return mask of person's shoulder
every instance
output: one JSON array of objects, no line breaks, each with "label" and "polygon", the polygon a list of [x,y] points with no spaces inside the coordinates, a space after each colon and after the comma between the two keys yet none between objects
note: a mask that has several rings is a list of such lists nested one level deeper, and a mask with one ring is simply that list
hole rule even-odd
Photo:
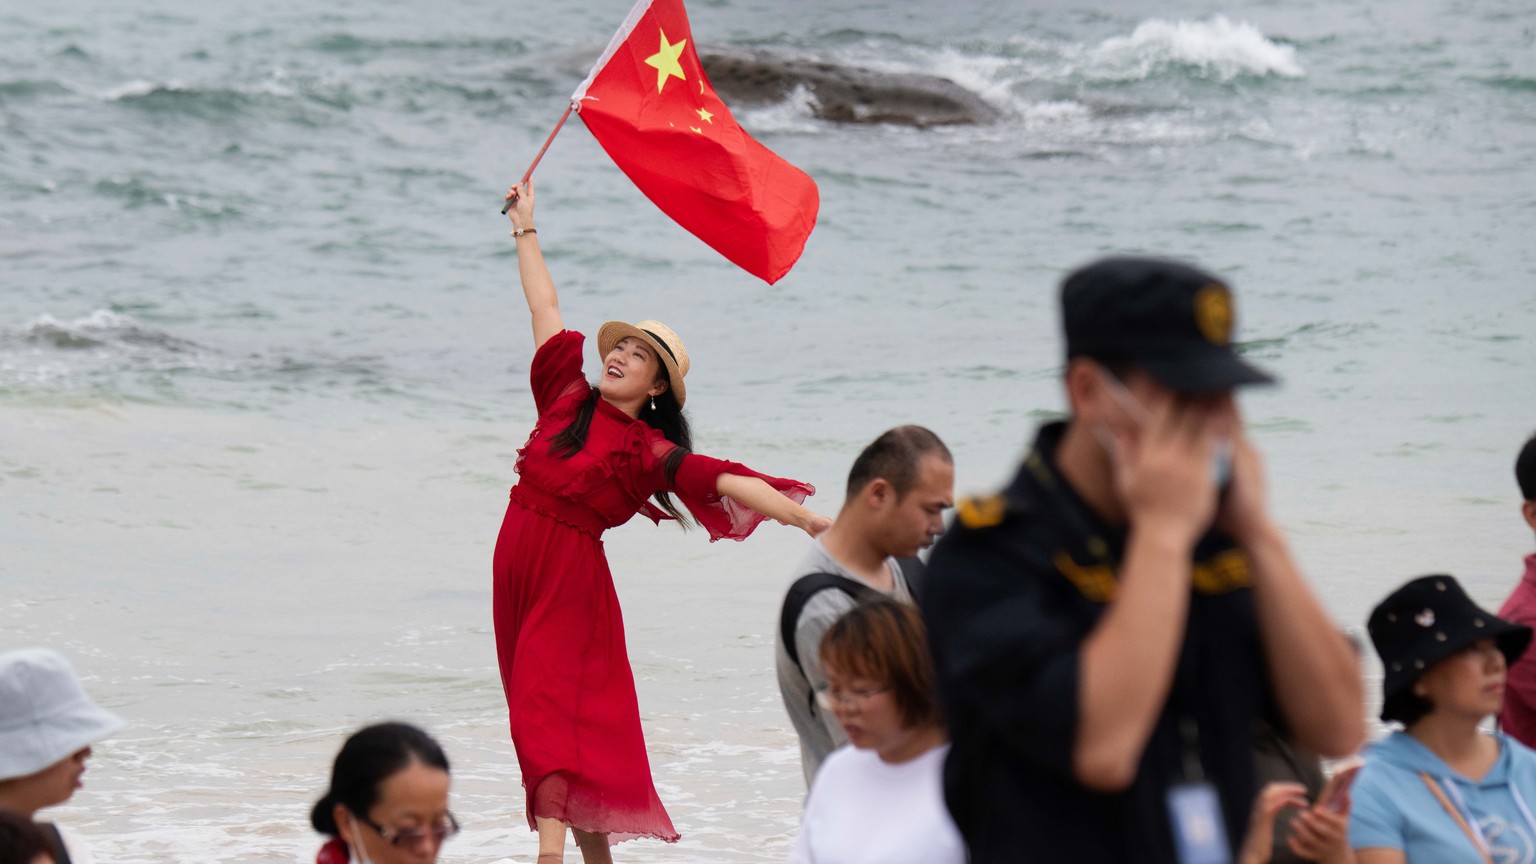
[{"label": "person's shoulder", "polygon": [[953,560],[966,559],[979,554],[985,556],[1011,550],[1026,552],[1040,541],[1040,520],[1036,518],[1040,505],[1027,491],[1016,483],[1007,489],[987,494],[964,497],[956,504],[954,521],[936,544],[927,564],[929,573],[945,570]]},{"label": "person's shoulder", "polygon": [[805,596],[798,622],[797,629],[812,625],[824,628],[829,625],[831,619],[840,617],[858,605],[858,600],[847,591],[827,584]]},{"label": "person's shoulder", "polygon": [[791,584],[807,575],[828,570],[835,562],[819,539],[812,539],[806,549],[805,553],[796,563],[791,572]]},{"label": "person's shoulder", "polygon": [[944,741],[919,755],[914,761],[926,766],[935,766],[941,774],[951,748],[950,741]]},{"label": "person's shoulder", "polygon": [[1402,783],[1403,776],[1414,774],[1402,760],[1411,757],[1410,748],[1411,740],[1402,730],[1396,730],[1385,737],[1369,745],[1363,753],[1364,761],[1358,776],[1351,786],[1352,794],[1380,795],[1390,797],[1391,791]]},{"label": "person's shoulder", "polygon": [[1536,751],[1507,732],[1501,731],[1495,731],[1495,736],[1503,748],[1507,750],[1511,763],[1512,770],[1517,770],[1527,774],[1536,774]]},{"label": "person's shoulder", "polygon": [[[832,577],[848,579],[818,556],[810,555],[796,570],[781,600],[780,619],[781,629],[786,626],[790,629],[780,635],[787,636],[791,631],[798,646],[797,653],[803,654],[806,644],[817,645],[822,635],[836,620],[855,608],[859,599],[849,586]],[[801,656],[800,663],[806,663],[808,658]],[[813,658],[808,659],[813,663],[818,662]]]},{"label": "person's shoulder", "polygon": [[862,776],[872,767],[878,765],[880,757],[872,750],[862,750],[846,742],[830,752],[823,761],[817,773],[818,780],[824,776],[830,782],[857,775]]},{"label": "person's shoulder", "polygon": [[823,758],[816,769],[812,784],[812,792],[819,792],[825,795],[827,789],[836,789],[847,784],[849,777],[857,772],[852,766],[858,761],[855,755],[858,751],[850,744],[845,743],[832,750]]},{"label": "person's shoulder", "polygon": [[955,516],[949,534],[960,538],[979,539],[1015,532],[1029,523],[1047,506],[1037,477],[1043,469],[1038,454],[1032,453],[1003,488],[988,493],[963,497],[956,503]]},{"label": "person's shoulder", "polygon": [[1004,492],[997,492],[983,495],[964,497],[956,505],[955,516],[949,528],[936,544],[928,565],[930,570],[936,566],[942,569],[944,558],[967,550],[976,551],[1008,545],[1029,531],[1028,520],[1029,506]]},{"label": "person's shoulder", "polygon": [[1004,492],[995,492],[990,494],[963,497],[956,505],[956,526],[962,531],[988,531],[1003,525],[1012,516],[1017,516],[1021,508],[1012,505],[1009,498]]},{"label": "person's shoulder", "polygon": [[1530,580],[1523,576],[1497,611],[1499,617],[1524,625],[1536,625],[1536,585],[1532,585]]},{"label": "person's shoulder", "polygon": [[[846,591],[834,590],[835,586],[827,577],[851,578],[846,569],[818,540],[812,540],[805,554],[793,568],[784,590],[786,600],[794,593],[800,593],[806,601],[826,595],[845,597]],[[804,593],[808,588],[814,587],[817,582],[825,583],[808,595]]]},{"label": "person's shoulder", "polygon": [[535,356],[557,353],[578,352],[584,343],[585,337],[581,332],[569,329],[564,329],[552,335],[536,348]]},{"label": "person's shoulder", "polygon": [[1389,812],[1395,809],[1392,804],[1396,796],[1401,795],[1403,778],[1398,770],[1383,761],[1373,765],[1368,759],[1350,785],[1349,791],[1353,808],[1362,813],[1371,812]]}]

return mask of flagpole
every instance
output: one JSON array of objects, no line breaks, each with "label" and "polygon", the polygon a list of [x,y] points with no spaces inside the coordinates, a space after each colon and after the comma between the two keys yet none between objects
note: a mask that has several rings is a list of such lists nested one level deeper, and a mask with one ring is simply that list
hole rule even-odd
[{"label": "flagpole", "polygon": [[[561,129],[573,110],[573,104],[568,104],[563,114],[523,176],[519,185],[526,184],[555,137]],[[505,215],[517,200],[515,193],[513,197],[508,200],[500,212]]]}]

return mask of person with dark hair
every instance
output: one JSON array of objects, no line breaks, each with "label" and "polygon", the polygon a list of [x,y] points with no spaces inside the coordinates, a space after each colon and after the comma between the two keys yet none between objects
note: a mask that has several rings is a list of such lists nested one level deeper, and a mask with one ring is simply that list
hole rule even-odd
[{"label": "person with dark hair", "polygon": [[510,729],[522,774],[529,827],[538,832],[540,861],[563,861],[567,828],[572,829],[586,862],[608,862],[610,844],[642,835],[674,842],[678,837],[652,782],[617,596],[600,536],[640,512],[653,520],[676,518],[686,527],[689,520],[672,500],[673,494],[713,539],[745,539],[764,518],[795,526],[814,537],[831,523],[800,504],[815,491],[809,484],[760,474],[741,465],[694,454],[684,408],[689,355],[676,333],[657,321],[607,322],[598,330],[597,345],[603,367],[596,386],[582,376],[582,334],[564,328],[552,279],[544,263],[533,223],[534,191],[528,183],[507,192],[520,276],[531,319],[535,351],[529,371],[538,421],[516,464],[518,476],[495,548],[493,601],[498,657],[509,713]]},{"label": "person with dark hair", "polygon": [[816,697],[838,720],[849,742],[826,758],[811,786],[791,856],[793,864],[853,864],[858,861],[891,864],[965,864],[965,846],[943,802],[942,766],[949,746],[935,687],[932,663],[921,619],[914,607],[882,596],[867,600],[836,620],[825,632],[818,652],[829,683]]},{"label": "person with dark hair", "polygon": [[936,434],[921,425],[903,425],[884,432],[857,456],[849,473],[846,498],[831,527],[813,541],[781,603],[775,662],[779,691],[800,743],[802,769],[808,787],[823,759],[847,740],[836,718],[816,704],[812,694],[827,685],[816,648],[830,625],[853,607],[859,597],[882,595],[912,603],[923,565],[916,555],[944,529],[943,514],[953,503],[954,466],[950,452]]},{"label": "person with dark hair", "polygon": [[0,810],[0,864],[57,864],[52,844],[42,828],[29,818],[4,810]]},{"label": "person with dark hair", "polygon": [[1063,280],[1060,301],[1066,348],[1064,383],[1070,416],[1040,428],[1033,449],[1004,492],[960,502],[955,523],[934,548],[919,605],[928,626],[953,743],[945,774],[948,804],[977,864],[1019,860],[1024,836],[1030,860],[1124,863],[1229,860],[1238,853],[1257,788],[1252,742],[1253,721],[1262,718],[1323,757],[1351,754],[1364,738],[1363,687],[1353,652],[1303,577],[1268,506],[1261,457],[1247,435],[1235,398],[1236,388],[1273,381],[1235,349],[1233,293],[1219,278],[1187,264],[1158,258],[1122,257],[1092,262]]},{"label": "person with dark hair", "polygon": [[[1532,654],[1513,664],[1508,672],[1508,687],[1505,700],[1499,715],[1499,727],[1526,746],[1536,747],[1536,654]],[[1536,625],[1536,552],[1525,556],[1523,576],[1499,610],[1500,617],[1529,626]],[[1517,485],[1522,496],[1521,513],[1527,526],[1536,533],[1536,434],[1521,447],[1514,466]]]},{"label": "person with dark hair", "polygon": [[[55,652],[39,647],[0,653],[0,808],[32,820],[38,811],[68,801],[80,786],[93,745],[119,730],[124,724],[119,717],[95,704],[84,691],[68,662]],[[88,864],[93,859],[84,844],[71,833],[50,822],[38,823],[52,844],[52,855],[58,864]]]},{"label": "person with dark hair", "polygon": [[1453,576],[1429,575],[1411,580],[1387,596],[1370,614],[1367,628],[1383,666],[1381,719],[1404,726],[1370,748],[1351,792],[1353,807],[1349,825],[1349,843],[1359,864],[1443,864],[1447,862],[1526,862],[1536,857],[1536,820],[1529,803],[1536,800],[1536,753],[1503,733],[1484,734],[1480,727],[1498,711],[1505,694],[1507,669],[1529,648],[1533,629],[1495,616],[1474,604]]},{"label": "person with dark hair", "polygon": [[461,829],[449,809],[450,765],[440,745],[422,729],[394,721],[366,727],[349,736],[334,760],[329,789],[311,809],[311,826],[331,839],[320,848],[315,864],[431,864],[436,861],[442,843]]}]

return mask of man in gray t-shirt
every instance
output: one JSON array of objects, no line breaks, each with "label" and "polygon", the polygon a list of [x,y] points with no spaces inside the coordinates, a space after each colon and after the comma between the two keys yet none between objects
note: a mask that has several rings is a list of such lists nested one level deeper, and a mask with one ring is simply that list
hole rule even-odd
[{"label": "man in gray t-shirt", "polygon": [[780,635],[776,641],[776,670],[781,696],[800,740],[804,776],[808,786],[825,756],[848,740],[832,714],[816,703],[815,693],[827,686],[818,653],[822,634],[858,602],[853,592],[873,591],[913,603],[916,561],[908,561],[905,569],[896,559],[914,556],[944,530],[943,512],[953,504],[953,467],[951,455],[940,439],[925,427],[910,425],[889,430],[864,449],[850,470],[846,498],[832,527],[818,537],[794,573],[791,585],[812,574],[828,574],[848,580],[840,587],[828,585],[805,597],[792,626],[797,663]]}]

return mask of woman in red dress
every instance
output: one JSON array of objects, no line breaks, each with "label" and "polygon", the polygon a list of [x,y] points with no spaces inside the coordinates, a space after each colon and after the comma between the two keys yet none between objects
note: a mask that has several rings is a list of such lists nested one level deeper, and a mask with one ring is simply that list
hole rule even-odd
[{"label": "woman in red dress", "polygon": [[808,484],[759,474],[743,466],[691,453],[688,426],[682,413],[689,360],[684,345],[670,329],[656,321],[604,323],[596,341],[604,369],[595,387],[582,376],[582,334],[564,329],[553,284],[542,258],[533,224],[534,190],[526,183],[508,191],[522,287],[530,310],[535,347],[530,374],[538,421],[517,462],[518,475],[494,554],[494,613],[499,664],[509,710],[510,730],[523,777],[530,827],[539,833],[539,862],[562,861],[567,827],[572,829],[587,864],[610,861],[609,844],[644,835],[674,842],[678,837],[652,783],[619,606],[600,538],[605,529],[624,523],[639,511],[649,518],[689,520],[672,500],[673,494],[713,539],[744,539],[765,517],[798,527],[815,537],[831,522],[800,505],[815,490]]}]

